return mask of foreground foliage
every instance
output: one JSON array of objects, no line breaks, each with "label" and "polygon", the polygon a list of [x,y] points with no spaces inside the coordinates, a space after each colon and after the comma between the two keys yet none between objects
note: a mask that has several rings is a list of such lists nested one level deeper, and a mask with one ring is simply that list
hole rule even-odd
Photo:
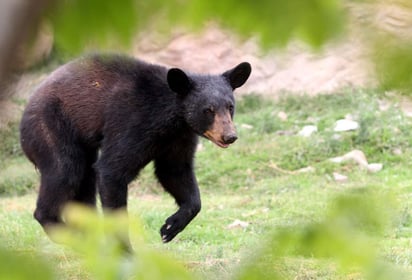
[{"label": "foreground foliage", "polygon": [[[407,279],[406,274],[382,261],[375,244],[385,231],[389,221],[391,206],[387,199],[378,196],[366,189],[359,189],[340,196],[333,200],[326,216],[318,222],[280,228],[276,229],[273,234],[267,236],[267,240],[260,243],[260,249],[253,252],[253,257],[244,264],[232,278],[241,280],[262,279],[293,279],[294,275],[289,272],[288,266],[293,266],[306,260],[323,260],[330,265],[336,265],[338,269],[337,275],[357,272],[362,279]],[[67,208],[65,216],[68,227],[55,230],[52,235],[54,240],[59,242],[78,253],[84,267],[92,279],[153,279],[196,279],[196,277],[176,261],[160,252],[152,249],[144,242],[142,226],[137,224],[134,219],[128,219],[126,213],[107,214],[104,220],[92,210],[73,205]],[[39,279],[53,279],[51,267],[25,256],[16,257],[12,252],[1,251],[1,272],[10,279],[26,279],[34,276]],[[128,224],[135,249],[133,253],[124,251],[121,240],[128,234]]]},{"label": "foreground foliage", "polygon": [[351,17],[357,17],[350,14],[353,7],[371,11],[365,14],[366,20],[354,21],[359,29],[364,44],[370,51],[370,59],[373,63],[378,81],[381,87],[387,90],[399,90],[409,95],[411,91],[412,83],[410,76],[412,65],[412,41],[410,37],[402,33],[403,27],[408,22],[403,22],[394,30],[382,28],[379,23],[375,22],[369,18],[380,17],[379,9],[400,9],[407,15],[412,12],[412,6],[408,0],[389,1],[375,0],[290,0],[286,2],[281,0],[261,1],[244,0],[240,2],[235,0],[217,1],[194,0],[190,1],[150,1],[130,0],[119,2],[91,0],[87,1],[76,0],[68,1],[59,0],[48,11],[44,17],[53,25],[57,49],[63,50],[63,53],[75,53],[87,49],[100,49],[104,46],[110,49],[117,49],[129,46],[138,31],[154,30],[169,34],[172,26],[182,26],[191,29],[204,27],[205,23],[213,21],[245,38],[257,37],[261,46],[268,48],[276,46],[285,46],[289,41],[299,39],[320,50],[328,41],[339,38],[348,28]]}]

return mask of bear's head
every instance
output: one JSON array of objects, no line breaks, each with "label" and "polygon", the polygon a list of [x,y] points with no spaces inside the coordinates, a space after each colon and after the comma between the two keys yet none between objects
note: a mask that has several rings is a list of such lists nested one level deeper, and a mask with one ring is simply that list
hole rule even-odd
[{"label": "bear's head", "polygon": [[249,77],[251,72],[251,64],[244,62],[220,75],[201,75],[187,74],[183,70],[176,68],[170,69],[167,74],[167,81],[170,89],[177,94],[178,101],[183,109],[183,116],[188,125],[199,135],[205,137],[220,147],[226,148],[237,139],[237,135],[233,120],[235,108],[235,102],[233,94],[233,90],[243,85]]}]

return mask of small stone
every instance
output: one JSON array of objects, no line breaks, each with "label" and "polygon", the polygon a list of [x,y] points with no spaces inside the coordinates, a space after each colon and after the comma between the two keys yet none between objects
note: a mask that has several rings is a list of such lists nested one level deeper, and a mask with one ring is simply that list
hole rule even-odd
[{"label": "small stone", "polygon": [[336,121],[334,129],[335,132],[342,132],[347,131],[356,130],[360,127],[359,126],[358,122],[351,120],[346,119],[343,119]]},{"label": "small stone", "polygon": [[351,160],[355,162],[360,166],[365,168],[366,167],[368,166],[368,162],[366,157],[363,151],[355,149],[348,153],[343,156],[344,157],[344,161],[349,161]]},{"label": "small stone", "polygon": [[393,149],[392,153],[395,155],[402,155],[403,154],[402,149],[398,148],[394,148],[396,149]]},{"label": "small stone", "polygon": [[317,126],[313,125],[307,125],[303,127],[298,133],[298,135],[305,137],[309,137],[310,136],[315,132],[317,132]]},{"label": "small stone", "polygon": [[234,222],[227,226],[228,229],[241,228],[245,228],[249,226],[249,224],[250,223],[246,222],[236,219]]},{"label": "small stone", "polygon": [[341,163],[351,161],[353,161],[363,168],[367,168],[368,166],[368,162],[364,153],[360,150],[352,150],[352,151],[344,155],[339,157],[332,158],[329,160],[335,163]]},{"label": "small stone", "polygon": [[333,172],[333,177],[336,182],[346,182],[348,179],[348,177],[342,174],[335,172]]},{"label": "small stone", "polygon": [[281,111],[277,114],[277,116],[280,120],[285,121],[288,119],[288,116],[285,112]]},{"label": "small stone", "polygon": [[335,158],[331,158],[328,160],[334,163],[342,163],[343,161],[343,157],[333,157]]},{"label": "small stone", "polygon": [[369,164],[367,168],[369,172],[374,173],[381,171],[383,168],[383,164],[381,163],[372,163],[370,164]]}]

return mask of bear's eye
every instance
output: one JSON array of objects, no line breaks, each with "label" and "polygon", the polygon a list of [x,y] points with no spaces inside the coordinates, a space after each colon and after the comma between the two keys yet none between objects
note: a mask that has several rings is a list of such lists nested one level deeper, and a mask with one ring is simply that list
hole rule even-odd
[{"label": "bear's eye", "polygon": [[231,114],[232,113],[234,112],[234,106],[231,104],[230,103],[227,107],[227,108]]},{"label": "bear's eye", "polygon": [[209,108],[204,109],[204,113],[210,115],[214,115],[215,111],[214,113],[214,108],[213,107],[209,107]]}]

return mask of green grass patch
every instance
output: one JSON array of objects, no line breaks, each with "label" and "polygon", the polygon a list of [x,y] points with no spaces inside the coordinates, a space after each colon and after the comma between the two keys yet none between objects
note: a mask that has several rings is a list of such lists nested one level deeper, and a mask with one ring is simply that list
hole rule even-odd
[{"label": "green grass patch", "polygon": [[[412,120],[402,112],[396,98],[390,97],[391,105],[383,111],[377,101],[387,97],[371,90],[348,90],[332,95],[310,96],[286,96],[275,101],[253,95],[245,96],[238,101],[235,121],[240,139],[228,149],[221,149],[203,139],[196,157],[196,172],[201,190],[203,205],[201,213],[173,242],[165,245],[160,242],[159,230],[165,219],[176,210],[173,199],[162,190],[153,175],[153,165],[148,166],[130,187],[129,211],[131,217],[139,216],[145,232],[146,246],[178,259],[199,279],[255,279],[235,277],[248,267],[258,275],[263,271],[274,271],[286,279],[374,279],[359,267],[347,266],[348,257],[360,258],[360,264],[372,254],[388,268],[383,275],[391,270],[412,273],[412,255],[409,248],[412,235],[412,194],[411,134]],[[52,265],[59,279],[93,279],[81,263],[82,257],[61,246],[51,243],[32,217],[36,198],[33,186],[37,185],[38,175],[31,164],[23,158],[19,149],[15,132],[11,129],[2,139],[8,139],[1,152],[0,191],[7,189],[2,194],[28,194],[0,198],[0,236],[6,249],[23,254],[38,254]],[[334,164],[329,159],[344,154],[354,149],[363,150],[369,162],[383,163],[383,169],[377,173],[366,172],[353,162]],[[288,232],[286,240],[296,249],[273,262],[256,261],[266,254],[258,255],[262,247],[271,248],[277,242],[269,242],[271,235],[280,240],[281,232]],[[333,130],[336,121],[349,115],[361,125],[358,130],[338,133]],[[357,200],[345,203],[350,208],[339,207],[339,198],[342,193],[357,194],[360,189],[367,189],[370,193]],[[316,125],[319,130],[310,137],[299,137],[298,133],[304,125]],[[357,242],[373,249],[373,253],[362,254],[349,250]],[[336,182],[333,176],[334,171],[347,176],[346,182]],[[299,173],[298,170],[310,166],[313,172]],[[316,242],[312,243],[305,241],[309,232]],[[329,240],[325,248],[318,244],[319,240]],[[346,245],[331,251],[337,244]],[[339,234],[327,234],[337,229]],[[281,112],[288,117],[279,118]],[[385,212],[374,212],[378,208]],[[387,222],[381,225],[381,218]],[[338,240],[332,236],[343,237]]]},{"label": "green grass patch", "polygon": [[0,130],[0,167],[4,167],[4,166],[8,165],[8,160],[14,158],[19,157],[23,155],[22,151],[20,147],[19,136],[19,124],[16,122],[12,122],[7,124],[8,125]]},{"label": "green grass patch", "polygon": [[38,174],[35,170],[34,165],[29,162],[24,156],[20,146],[19,137],[19,123],[9,123],[7,127],[0,130],[0,196],[21,195],[33,190],[38,184]]},{"label": "green grass patch", "polygon": [[21,195],[33,190],[38,184],[38,178],[39,173],[36,172],[33,164],[22,158],[17,159],[9,161],[7,166],[0,170],[0,196]]}]

